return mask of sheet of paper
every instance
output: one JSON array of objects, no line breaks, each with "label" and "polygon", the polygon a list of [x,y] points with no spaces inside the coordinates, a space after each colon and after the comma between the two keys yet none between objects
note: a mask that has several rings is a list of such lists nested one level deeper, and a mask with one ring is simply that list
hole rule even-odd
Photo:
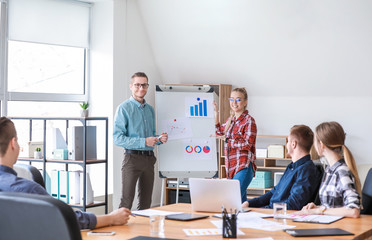
[{"label": "sheet of paper", "polygon": [[[206,229],[183,229],[183,230],[187,236],[199,236],[216,235],[222,235],[222,229],[210,228]],[[245,233],[238,229],[237,230],[237,235],[245,235]]]},{"label": "sheet of paper", "polygon": [[241,240],[274,240],[274,239],[270,237],[266,237],[264,238],[252,238],[238,239]]},{"label": "sheet of paper", "polygon": [[[250,228],[263,230],[268,231],[276,231],[285,229],[294,228],[295,226],[285,224],[282,222],[271,221],[267,220],[257,217],[248,218],[240,219],[238,215],[237,227],[240,228]],[[217,228],[222,229],[222,220],[212,220],[211,223],[214,224]]]},{"label": "sheet of paper", "polygon": [[184,212],[175,212],[165,211],[149,209],[145,209],[145,210],[132,211],[133,214],[135,215],[144,216],[148,217],[154,215],[161,215],[165,216],[175,214],[180,214]]},{"label": "sheet of paper", "polygon": [[246,218],[258,217],[263,218],[273,217],[273,214],[267,214],[251,211],[252,212],[241,213],[238,215],[238,219],[241,218],[243,219]]},{"label": "sheet of paper", "polygon": [[161,132],[165,132],[168,133],[168,140],[172,140],[188,138],[192,138],[193,136],[191,124],[190,119],[188,118],[182,117],[184,118],[176,118],[164,120],[162,122],[162,128]]},{"label": "sheet of paper", "polygon": [[[267,214],[251,211],[253,212],[239,213],[238,216],[238,220],[239,218],[241,219],[255,217],[265,218],[269,217],[273,217],[273,215],[271,214]],[[222,218],[222,214],[214,214],[213,216],[218,218]]]}]

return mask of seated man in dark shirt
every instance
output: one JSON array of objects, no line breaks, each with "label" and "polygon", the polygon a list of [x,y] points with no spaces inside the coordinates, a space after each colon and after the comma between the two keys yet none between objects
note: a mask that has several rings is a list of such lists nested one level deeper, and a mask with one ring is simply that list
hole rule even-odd
[{"label": "seated man in dark shirt", "polygon": [[310,152],[313,142],[314,135],[312,131],[308,126],[302,125],[294,125],[291,129],[286,147],[288,152],[292,159],[292,163],[288,165],[279,183],[269,192],[259,197],[247,201],[242,204],[242,208],[253,207],[273,208],[273,203],[279,202],[283,202],[287,204],[287,209],[292,210],[301,210],[303,206],[312,201],[318,189],[321,178],[319,171],[310,158]]},{"label": "seated man in dark shirt", "polygon": [[[13,122],[9,119],[5,117],[1,117],[0,120],[0,191],[7,192],[20,192],[44,195],[48,195],[45,189],[37,183],[29,180],[17,177],[17,173],[12,169],[17,160],[19,152],[19,146],[17,140],[17,134]],[[75,211],[75,213],[81,229],[89,228],[90,229],[113,225],[122,225],[127,223],[131,212],[125,208],[120,208],[106,215],[100,216],[96,216],[91,213],[87,213],[79,211]]]}]

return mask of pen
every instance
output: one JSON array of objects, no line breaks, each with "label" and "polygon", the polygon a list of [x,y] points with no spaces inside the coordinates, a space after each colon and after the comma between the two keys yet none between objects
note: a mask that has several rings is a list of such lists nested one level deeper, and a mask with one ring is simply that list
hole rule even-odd
[{"label": "pen", "polygon": [[163,138],[163,135],[167,134],[163,132],[163,133],[160,134],[160,136],[158,136],[159,141],[162,136]]}]

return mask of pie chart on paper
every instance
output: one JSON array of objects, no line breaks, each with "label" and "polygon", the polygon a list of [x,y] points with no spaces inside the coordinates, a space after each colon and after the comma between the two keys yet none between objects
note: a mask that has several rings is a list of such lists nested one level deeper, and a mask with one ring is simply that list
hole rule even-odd
[{"label": "pie chart on paper", "polygon": [[209,153],[210,151],[210,147],[208,146],[204,146],[203,149],[204,154],[205,153]]}]

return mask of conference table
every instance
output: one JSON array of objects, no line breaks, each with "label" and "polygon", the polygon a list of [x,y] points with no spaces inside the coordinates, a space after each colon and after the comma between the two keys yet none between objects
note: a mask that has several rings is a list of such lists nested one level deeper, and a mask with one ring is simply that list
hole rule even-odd
[{"label": "conference table", "polygon": [[[246,228],[239,228],[246,235],[238,235],[237,239],[243,239],[271,237],[274,239],[307,239],[307,240],[316,238],[319,239],[372,239],[372,215],[361,215],[361,218],[345,218],[329,224],[305,223],[293,222],[292,220],[286,219],[286,223],[289,225],[294,225],[299,229],[339,228],[355,234],[351,236],[333,236],[311,237],[293,237],[287,233],[281,230],[277,231],[268,231]],[[96,229],[95,231],[109,232],[114,231],[116,234],[112,236],[97,236],[87,235],[87,231],[82,231],[82,239],[87,240],[101,239],[108,240],[128,239],[140,236],[151,236],[150,232],[149,217],[136,216],[134,217],[131,216],[127,225],[119,226],[113,226]],[[200,239],[198,240],[223,239],[221,235],[197,236],[187,236],[182,229],[216,228],[216,226],[211,223],[211,220],[217,220],[219,219],[211,216],[216,213],[193,212],[197,214],[210,215],[209,218],[190,221],[185,221],[165,220],[164,233],[164,238],[183,239]],[[173,204],[155,208],[152,209],[177,212],[192,213],[191,204],[180,203],[178,204]],[[272,214],[272,209],[251,208],[252,211],[269,214]],[[266,220],[273,220],[272,217]],[[290,213],[295,211],[286,211]]]}]

